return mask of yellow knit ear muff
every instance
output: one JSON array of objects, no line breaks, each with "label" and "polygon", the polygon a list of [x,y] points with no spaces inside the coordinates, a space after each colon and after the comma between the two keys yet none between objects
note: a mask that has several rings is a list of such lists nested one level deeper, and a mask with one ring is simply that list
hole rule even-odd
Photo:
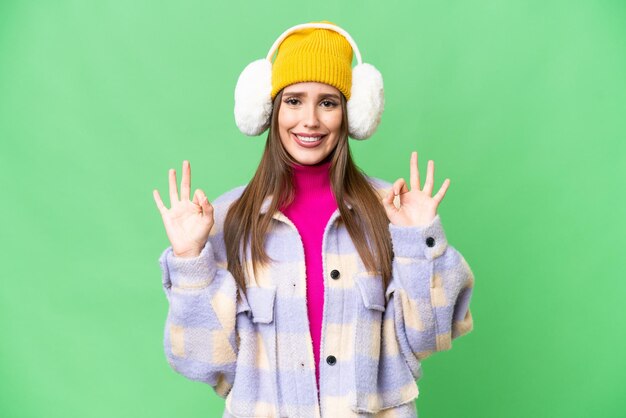
[{"label": "yellow knit ear muff", "polygon": [[[269,126],[272,109],[272,58],[277,49],[286,38],[293,33],[305,29],[327,29],[339,33],[348,41],[357,60],[357,64],[352,70],[352,79],[349,98],[347,104],[349,135],[355,139],[367,139],[374,133],[380,122],[384,106],[384,95],[382,75],[374,66],[362,62],[361,55],[356,44],[348,33],[336,25],[325,23],[308,23],[295,26],[286,30],[273,44],[265,59],[261,59],[251,62],[240,74],[235,90],[235,106],[234,111],[236,124],[242,133],[251,136],[257,136],[264,132]],[[317,81],[308,79],[303,81]]]}]

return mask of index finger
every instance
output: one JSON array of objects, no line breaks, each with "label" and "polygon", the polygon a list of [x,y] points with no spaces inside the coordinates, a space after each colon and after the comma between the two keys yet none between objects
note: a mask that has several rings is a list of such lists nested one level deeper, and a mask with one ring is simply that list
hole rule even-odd
[{"label": "index finger", "polygon": [[410,180],[411,190],[416,189],[420,190],[420,180],[418,168],[418,159],[417,152],[415,151],[411,153],[410,170]]}]

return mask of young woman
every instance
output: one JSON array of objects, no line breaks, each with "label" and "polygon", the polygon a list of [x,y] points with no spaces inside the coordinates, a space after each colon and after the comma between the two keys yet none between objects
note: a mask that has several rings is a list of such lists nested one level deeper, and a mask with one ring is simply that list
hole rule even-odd
[{"label": "young woman", "polygon": [[[362,63],[356,44],[343,29],[327,22],[295,26],[279,37],[265,60],[255,61],[244,70],[237,83],[235,110],[237,124],[245,134],[257,135],[269,127],[265,151],[250,184],[231,190],[210,203],[200,188],[191,195],[191,170],[188,160],[183,163],[181,188],[179,194],[175,170],[169,170],[170,208],[166,208],[157,190],[153,193],[171,244],[160,257],[164,287],[170,306],[165,329],[165,353],[171,366],[186,377],[209,384],[226,400],[224,417],[416,417],[417,380],[421,376],[420,361],[434,352],[451,348],[451,340],[473,329],[469,306],[474,278],[464,258],[447,242],[437,211],[450,183],[447,179],[433,197],[434,163],[429,160],[425,182],[422,188],[416,153],[411,154],[409,185],[401,178],[392,184],[364,175],[351,160],[348,137],[365,139],[375,131],[382,111],[382,78],[374,67]],[[353,51],[359,65],[351,69]]]}]

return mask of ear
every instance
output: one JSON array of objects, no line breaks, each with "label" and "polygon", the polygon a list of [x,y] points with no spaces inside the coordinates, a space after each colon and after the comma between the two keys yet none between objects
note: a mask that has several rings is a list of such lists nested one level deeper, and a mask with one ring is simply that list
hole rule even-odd
[{"label": "ear", "polygon": [[269,126],[272,109],[271,90],[271,78],[272,66],[271,62],[266,59],[260,59],[251,63],[243,70],[238,79],[235,91],[235,101],[234,112],[236,124],[242,133],[249,136],[257,136],[264,132]]},{"label": "ear", "polygon": [[366,63],[362,63],[353,68],[352,77],[351,97],[347,104],[347,108],[349,125],[349,134],[352,138],[360,140],[369,138],[376,130],[380,122],[384,107],[384,96],[383,81],[381,73],[373,66]]}]

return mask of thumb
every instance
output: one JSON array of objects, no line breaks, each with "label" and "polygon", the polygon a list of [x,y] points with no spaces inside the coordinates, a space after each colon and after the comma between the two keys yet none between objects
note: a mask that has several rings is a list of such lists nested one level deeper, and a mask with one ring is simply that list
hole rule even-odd
[{"label": "thumb", "polygon": [[386,195],[382,200],[382,204],[388,215],[391,213],[393,213],[398,210],[397,209],[393,203],[395,195],[394,194],[393,188],[390,188]]},{"label": "thumb", "polygon": [[209,203],[208,199],[202,190],[198,189],[198,194],[199,204],[202,208],[203,214],[203,216],[213,215],[213,208],[211,204]]}]

